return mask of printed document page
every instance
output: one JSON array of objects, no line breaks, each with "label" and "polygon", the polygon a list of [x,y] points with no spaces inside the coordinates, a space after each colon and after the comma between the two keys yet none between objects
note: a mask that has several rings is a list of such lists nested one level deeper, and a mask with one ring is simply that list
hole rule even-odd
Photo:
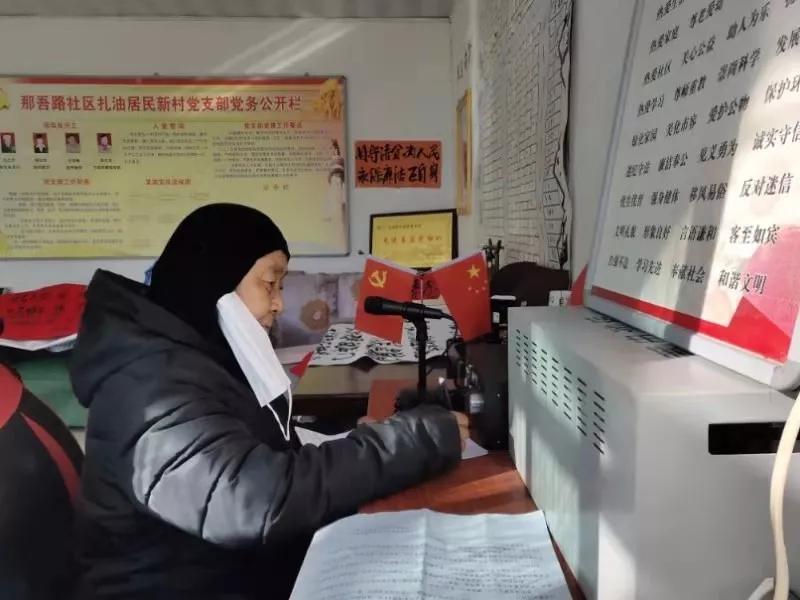
[{"label": "printed document page", "polygon": [[543,512],[535,512],[519,515],[484,514],[467,516],[443,514],[427,510],[404,511],[351,516],[325,527],[316,534],[304,562],[290,600],[568,600],[570,596],[549,537]]}]

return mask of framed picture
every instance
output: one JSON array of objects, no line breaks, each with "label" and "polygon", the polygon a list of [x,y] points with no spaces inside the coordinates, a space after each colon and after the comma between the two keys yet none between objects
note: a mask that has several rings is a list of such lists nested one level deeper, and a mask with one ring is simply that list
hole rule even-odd
[{"label": "framed picture", "polygon": [[456,257],[458,244],[457,235],[457,215],[453,209],[400,213],[373,214],[370,218],[370,255],[386,259],[406,267],[420,269],[428,269],[450,261]]},{"label": "framed picture", "polygon": [[458,215],[470,215],[472,208],[472,115],[471,92],[468,88],[457,104],[456,117],[456,157],[457,173],[456,182],[457,188],[456,207]]}]

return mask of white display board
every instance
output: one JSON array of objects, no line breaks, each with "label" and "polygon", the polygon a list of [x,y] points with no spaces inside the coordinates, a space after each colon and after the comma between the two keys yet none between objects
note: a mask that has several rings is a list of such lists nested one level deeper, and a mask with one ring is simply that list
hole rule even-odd
[{"label": "white display board", "polygon": [[607,170],[602,209],[588,282],[587,305],[630,323],[749,376],[780,389],[793,388],[800,382],[798,320],[800,297],[800,0],[639,0],[635,16],[614,139]]}]

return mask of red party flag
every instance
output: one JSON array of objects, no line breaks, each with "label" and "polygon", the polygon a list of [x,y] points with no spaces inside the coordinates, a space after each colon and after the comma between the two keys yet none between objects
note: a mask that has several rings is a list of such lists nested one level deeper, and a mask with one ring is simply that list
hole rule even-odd
[{"label": "red party flag", "polygon": [[355,319],[355,328],[359,330],[388,340],[397,343],[401,342],[403,329],[403,318],[399,316],[372,315],[364,312],[364,300],[370,296],[378,296],[399,302],[411,302],[412,290],[416,277],[416,272],[410,269],[372,257],[366,260],[364,272],[359,287],[359,295]]},{"label": "red party flag", "polygon": [[434,280],[465,341],[469,341],[491,331],[488,271],[486,261],[481,251],[466,257],[457,259],[425,274]]},{"label": "red party flag", "polygon": [[1,338],[20,341],[56,339],[77,333],[85,304],[85,285],[73,284],[60,284],[26,292],[4,294],[0,296],[0,320],[2,324]]}]

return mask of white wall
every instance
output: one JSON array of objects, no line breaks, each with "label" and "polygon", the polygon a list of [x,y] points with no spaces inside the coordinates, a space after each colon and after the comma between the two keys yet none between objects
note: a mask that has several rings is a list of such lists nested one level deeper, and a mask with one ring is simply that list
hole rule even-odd
[{"label": "white wall", "polygon": [[[148,20],[0,19],[0,73],[152,74],[189,74],[342,73],[348,77],[348,117],[349,153],[354,139],[392,137],[441,139],[443,143],[443,187],[439,190],[351,190],[351,257],[293,259],[292,268],[313,271],[359,270],[362,263],[356,251],[368,251],[369,213],[454,206],[454,152],[455,106],[468,85],[473,91],[473,185],[479,189],[478,148],[479,131],[477,75],[479,51],[477,33],[477,0],[458,0],[450,23],[442,20]],[[589,261],[634,2],[630,0],[574,0],[568,168],[569,183],[574,205],[573,242],[573,276]],[[0,261],[0,284],[24,289],[55,281],[86,281],[97,265],[139,278],[150,261],[118,260],[114,261]],[[473,216],[459,219],[460,251],[475,249],[483,240],[478,239],[479,206],[473,201]],[[472,41],[471,64],[467,75],[459,80],[455,70],[468,41]],[[40,47],[29,43],[33,38],[46,41]]]},{"label": "white wall", "polygon": [[476,249],[487,240],[479,240],[480,207],[477,201],[479,187],[479,148],[480,122],[478,110],[478,50],[477,35],[478,9],[477,0],[461,0],[455,4],[451,15],[450,40],[450,70],[453,83],[453,94],[451,102],[452,119],[455,120],[458,103],[467,89],[471,89],[472,101],[472,215],[459,218],[459,245],[467,251]]},{"label": "white wall", "polygon": [[[573,277],[577,277],[590,258],[607,159],[634,5],[634,0],[573,0],[573,26],[572,35],[570,109],[568,132],[568,180],[573,202],[572,267]],[[451,19],[451,51],[454,86],[454,107],[467,85],[473,88],[474,123],[473,140],[475,190],[479,189],[478,146],[480,119],[477,112],[479,72],[479,40],[477,25],[478,0],[458,0]],[[472,42],[472,65],[464,79],[458,81],[455,74],[457,61],[461,59],[468,41]],[[473,216],[461,225],[461,232],[472,232],[472,239],[477,239],[479,213],[477,205]]]},{"label": "white wall", "polygon": [[577,277],[590,259],[608,155],[628,40],[635,3],[631,0],[574,0],[573,15],[570,112],[568,136],[568,181],[573,200],[573,278]]},{"label": "white wall", "polygon": [[[453,207],[455,202],[453,141],[455,123],[450,62],[450,26],[448,20],[317,20],[313,19],[283,20],[274,19],[222,20],[45,19],[0,18],[0,73],[9,74],[175,75],[182,74],[342,74],[348,78],[347,101],[349,156],[356,139],[434,139],[443,141],[443,180],[441,190],[354,190],[350,178],[350,257],[302,258],[292,259],[292,269],[335,272],[361,269],[363,262],[357,251],[368,251],[370,213]],[[139,280],[152,260],[113,260],[23,261],[0,261],[0,285],[22,290],[50,283],[68,281],[87,282],[96,267],[108,268]]]}]

